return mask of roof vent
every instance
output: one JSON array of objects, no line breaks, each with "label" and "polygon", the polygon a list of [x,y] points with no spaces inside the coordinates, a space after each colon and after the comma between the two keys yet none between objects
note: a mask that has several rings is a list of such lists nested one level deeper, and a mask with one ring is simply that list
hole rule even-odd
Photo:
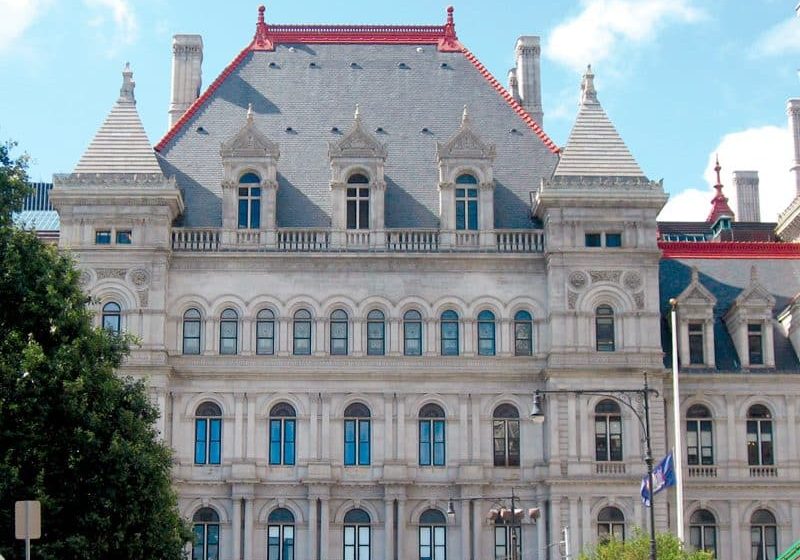
[{"label": "roof vent", "polygon": [[397,67],[401,69],[409,69],[409,67],[406,63],[402,62],[398,63]]},{"label": "roof vent", "polygon": [[356,69],[361,69],[361,66],[356,62],[351,62],[350,65],[351,68]]},{"label": "roof vent", "polygon": [[383,133],[385,132],[383,128],[384,127],[377,127],[375,130],[376,133]]},{"label": "roof vent", "polygon": [[330,131],[335,134],[338,134],[340,131],[338,127],[334,126],[335,127],[332,127]]},{"label": "roof vent", "polygon": [[516,128],[512,128],[508,131],[512,134],[518,134],[519,132]]},{"label": "roof vent", "polygon": [[291,134],[296,134],[296,131],[290,126],[289,126],[285,128],[285,132]]},{"label": "roof vent", "polygon": [[314,62],[310,62],[309,64],[309,68],[316,68],[319,66]]},{"label": "roof vent", "polygon": [[441,68],[445,69],[450,68],[449,64],[446,62],[442,62],[440,66]]},{"label": "roof vent", "polygon": [[417,47],[416,50],[416,52],[420,53],[424,52],[424,49],[421,47]]},{"label": "roof vent", "polygon": [[295,52],[295,47],[291,46],[287,49],[291,52]]},{"label": "roof vent", "polygon": [[430,132],[429,128],[425,127],[424,127],[421,129],[421,133],[425,134],[429,134]]},{"label": "roof vent", "polygon": [[278,68],[278,67],[277,63],[273,62],[270,62],[269,65],[270,68]]},{"label": "roof vent", "polygon": [[202,134],[207,135],[208,133],[206,129],[202,126],[198,126],[196,129],[196,131],[198,134]]}]

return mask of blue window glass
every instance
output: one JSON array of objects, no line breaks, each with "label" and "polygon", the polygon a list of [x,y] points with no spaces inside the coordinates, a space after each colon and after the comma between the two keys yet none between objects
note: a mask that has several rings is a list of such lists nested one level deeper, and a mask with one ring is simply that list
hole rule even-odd
[{"label": "blue window glass", "polygon": [[458,315],[455,311],[449,310],[442,313],[440,319],[441,343],[441,355],[446,356],[455,356],[459,354],[459,328]]},{"label": "blue window glass", "polygon": [[104,305],[102,309],[102,324],[103,328],[112,333],[119,334],[121,330],[121,308],[116,302],[109,302]]},{"label": "blue window glass", "polygon": [[368,313],[367,330],[367,355],[385,355],[385,318],[383,312],[377,310],[373,310]]},{"label": "blue window glass", "polygon": [[345,410],[344,431],[344,465],[349,466],[365,466],[371,463],[371,438],[370,411],[366,406],[360,403],[350,404]]},{"label": "blue window glass", "polygon": [[116,233],[116,244],[127,245],[132,243],[132,234],[131,230],[117,230]]},{"label": "blue window glass", "polygon": [[282,419],[272,419],[270,422],[270,446],[269,461],[271,465],[277,465],[281,464],[282,423],[283,424]]},{"label": "blue window glass", "polygon": [[288,510],[284,508],[279,508],[270,513],[268,520],[267,536],[268,554],[267,560],[294,560],[294,515]]},{"label": "blue window glass", "polygon": [[440,511],[429,509],[424,512],[420,517],[419,538],[419,556],[420,560],[446,560],[446,520],[444,516]]},{"label": "blue window glass", "polygon": [[355,509],[348,511],[344,518],[343,537],[343,556],[345,560],[370,560],[371,556],[371,537],[370,518],[368,513],[360,509]]},{"label": "blue window glass", "polygon": [[206,464],[206,457],[207,435],[208,420],[204,418],[197,418],[196,422],[195,454],[195,464]]},{"label": "blue window glass", "polygon": [[422,353],[422,326],[421,315],[418,311],[412,310],[404,313],[404,354],[411,356],[420,356]]},{"label": "blue window glass", "polygon": [[238,227],[241,229],[258,229],[260,226],[260,210],[261,188],[258,186],[250,186],[260,184],[260,178],[253,173],[247,173],[240,178],[238,192]]},{"label": "blue window glass", "polygon": [[221,464],[222,413],[221,410],[215,403],[210,402],[206,402],[199,405],[196,412],[195,429],[195,464]]},{"label": "blue window glass", "polygon": [[[478,188],[455,188],[456,212],[456,230],[478,230]],[[472,175],[464,174],[459,176],[456,180],[456,185],[477,185],[477,179]]]},{"label": "blue window glass", "polygon": [[107,245],[111,243],[111,230],[97,230],[95,233],[95,244],[102,245]]},{"label": "blue window glass", "polygon": [[296,416],[295,409],[287,403],[280,403],[272,407],[270,414],[269,429],[269,461],[270,465],[286,465],[290,466],[295,464],[296,456]]},{"label": "blue window glass", "polygon": [[491,356],[495,355],[495,317],[493,313],[489,311],[481,311],[478,316],[478,355]]},{"label": "blue window glass", "polygon": [[419,464],[422,466],[445,466],[445,429],[444,412],[438,405],[432,404],[427,404],[420,410],[419,427]]},{"label": "blue window glass", "polygon": [[209,419],[209,430],[210,434],[209,441],[209,464],[220,464],[221,460],[221,419],[217,418]]},{"label": "blue window glass", "polygon": [[193,523],[192,530],[194,536],[192,546],[192,560],[219,560],[219,516],[212,508],[202,508],[195,513],[192,520]]}]

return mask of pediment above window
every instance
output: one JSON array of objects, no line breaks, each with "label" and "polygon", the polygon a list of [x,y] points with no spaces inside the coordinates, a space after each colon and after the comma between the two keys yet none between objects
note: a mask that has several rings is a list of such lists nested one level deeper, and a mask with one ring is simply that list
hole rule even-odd
[{"label": "pediment above window", "polygon": [[686,312],[686,314],[696,315],[697,313],[707,309],[713,310],[717,302],[716,297],[700,282],[698,270],[693,267],[691,282],[676,298],[678,305],[679,312]]},{"label": "pediment above window", "polygon": [[774,297],[759,281],[756,266],[751,267],[751,280],[750,285],[737,296],[734,306],[739,307],[746,307],[755,309],[762,308],[771,312],[775,305],[776,301]]},{"label": "pediment above window", "polygon": [[329,158],[376,158],[385,160],[387,156],[386,146],[379,141],[363,127],[358,107],[356,109],[353,124],[340,140],[329,145]]},{"label": "pediment above window", "polygon": [[491,161],[495,158],[496,152],[494,144],[486,144],[472,128],[471,120],[465,106],[462,116],[462,120],[460,128],[451,139],[444,143],[437,143],[437,156],[439,160],[446,159],[488,160]]},{"label": "pediment above window", "polygon": [[251,105],[248,110],[247,119],[245,125],[233,138],[228,141],[223,143],[220,152],[223,159],[233,158],[236,159],[257,159],[268,158],[274,160],[278,160],[280,153],[277,143],[273,142],[258,130],[254,122],[252,107]]}]

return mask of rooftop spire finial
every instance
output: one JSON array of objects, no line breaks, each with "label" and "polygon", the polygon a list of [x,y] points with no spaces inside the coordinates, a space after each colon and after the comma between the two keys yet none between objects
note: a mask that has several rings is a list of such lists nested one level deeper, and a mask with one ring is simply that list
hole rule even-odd
[{"label": "rooftop spire finial", "polygon": [[247,119],[247,124],[252,126],[254,118],[252,102],[248,104]]},{"label": "rooftop spire finial", "polygon": [[258,23],[262,24],[265,22],[264,15],[265,11],[265,7],[264,5],[260,5],[258,9],[259,14],[258,17]]},{"label": "rooftop spire finial", "polygon": [[354,121],[356,125],[356,126],[360,126],[361,121],[360,112],[360,107],[358,103],[357,103],[355,108],[354,117]]},{"label": "rooftop spire finial", "polygon": [[714,169],[716,173],[716,183],[715,187],[716,189],[717,187],[718,191],[721,191],[722,187],[720,175],[721,167],[719,161],[718,154],[719,153],[715,154],[715,159],[716,161]]},{"label": "rooftop spire finial", "polygon": [[715,165],[714,169],[716,173],[716,183],[714,186],[716,193],[712,200],[712,208],[706,222],[713,224],[722,216],[726,216],[732,218],[735,216],[733,211],[728,204],[728,198],[722,193],[723,187],[720,176],[721,167],[719,162],[718,153],[715,157]]},{"label": "rooftop spire finial", "polygon": [[134,91],[135,83],[132,78],[133,74],[128,61],[126,63],[122,73],[123,77],[122,85],[120,91],[119,101],[130,102],[135,103]]},{"label": "rooftop spire finial", "polygon": [[265,14],[265,5],[260,5],[258,9],[258,17],[255,35],[250,47],[259,50],[271,50],[273,47],[269,37],[269,29],[265,21],[264,12]]},{"label": "rooftop spire finial", "polygon": [[470,119],[467,106],[466,103],[463,107],[461,124],[462,128],[465,127],[469,126],[470,122]]},{"label": "rooftop spire finial", "polygon": [[594,75],[590,64],[589,64],[583,76],[581,86],[581,104],[596,103],[598,102],[597,97],[597,93],[594,84]]},{"label": "rooftop spire finial", "polygon": [[454,7],[450,4],[447,8],[447,20],[446,25],[454,26],[454,18],[453,16],[454,12]]}]

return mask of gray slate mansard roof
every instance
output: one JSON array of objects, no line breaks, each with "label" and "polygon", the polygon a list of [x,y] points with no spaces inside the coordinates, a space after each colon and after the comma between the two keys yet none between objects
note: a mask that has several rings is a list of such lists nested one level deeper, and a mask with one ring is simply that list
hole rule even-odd
[{"label": "gray slate mansard roof", "polygon": [[436,228],[439,224],[438,168],[435,142],[446,142],[459,128],[463,105],[467,105],[474,128],[485,142],[495,144],[495,227],[500,228],[531,228],[529,193],[538,189],[542,178],[551,176],[558,159],[462,52],[439,52],[435,45],[375,44],[278,44],[273,51],[251,51],[160,152],[159,162],[166,177],[174,176],[183,194],[186,207],[183,224],[188,227],[221,227],[221,172],[220,145],[234,136],[245,123],[248,104],[252,103],[258,129],[279,145],[277,215],[278,227],[329,227],[331,222],[329,143],[342,137],[330,129],[349,130],[357,103],[365,127],[387,146],[385,220],[387,228]]},{"label": "gray slate mansard roof", "polygon": [[[662,259],[660,266],[660,301],[662,317],[668,317],[670,312],[669,298],[676,297],[691,283],[691,267],[698,267],[700,282],[718,299],[714,311],[714,329],[716,371],[746,373],[741,367],[732,339],[722,318],[732,306],[736,297],[751,284],[751,266],[756,266],[759,281],[776,299],[773,318],[783,311],[800,289],[800,262],[794,259],[745,259],[741,258],[687,259],[670,259]],[[775,346],[775,371],[800,373],[800,362],[782,328],[776,323],[773,329]],[[671,342],[669,326],[666,321],[662,321],[662,346],[665,352],[665,367],[671,367]],[[764,372],[764,368],[753,368],[752,372]]]}]

